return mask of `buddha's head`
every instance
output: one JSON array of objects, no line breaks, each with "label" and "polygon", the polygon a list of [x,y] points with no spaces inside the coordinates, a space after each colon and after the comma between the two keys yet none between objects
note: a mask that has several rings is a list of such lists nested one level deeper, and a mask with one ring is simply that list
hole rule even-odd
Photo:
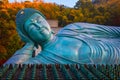
[{"label": "buddha's head", "polygon": [[40,11],[33,9],[29,8],[25,8],[25,9],[20,10],[16,16],[16,22],[18,34],[20,35],[22,41],[26,42],[26,44],[28,39],[29,39],[35,43],[40,44],[41,46],[45,44],[51,40],[53,35],[49,25],[46,20],[44,16]]}]

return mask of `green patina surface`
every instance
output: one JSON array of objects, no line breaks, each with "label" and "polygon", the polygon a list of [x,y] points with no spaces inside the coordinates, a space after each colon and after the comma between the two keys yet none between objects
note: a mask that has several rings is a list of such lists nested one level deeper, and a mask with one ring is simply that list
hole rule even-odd
[{"label": "green patina surface", "polygon": [[[50,28],[50,27],[42,13],[39,12],[39,11],[29,8],[25,8],[27,9],[20,10],[17,15],[16,20],[17,30],[20,37],[22,41],[23,41],[27,44],[24,47],[17,51],[16,52],[5,64],[55,64],[59,63],[60,64],[71,64],[75,63],[84,64],[120,64],[120,27],[107,26],[94,24],[84,23],[76,23],[70,24],[66,26],[62,29],[54,36],[53,37],[53,32]],[[32,56],[39,44],[40,45],[42,49],[35,57],[32,57]]]}]

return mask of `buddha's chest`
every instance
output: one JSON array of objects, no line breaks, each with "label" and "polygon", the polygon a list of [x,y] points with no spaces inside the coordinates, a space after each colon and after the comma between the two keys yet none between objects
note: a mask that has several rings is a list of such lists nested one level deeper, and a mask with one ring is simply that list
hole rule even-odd
[{"label": "buddha's chest", "polygon": [[55,41],[51,46],[47,47],[47,51],[48,50],[57,55],[67,58],[71,59],[74,58],[78,57],[80,50],[81,47],[83,43],[79,40],[77,40],[69,38],[61,38],[63,39],[59,38],[59,40]]}]

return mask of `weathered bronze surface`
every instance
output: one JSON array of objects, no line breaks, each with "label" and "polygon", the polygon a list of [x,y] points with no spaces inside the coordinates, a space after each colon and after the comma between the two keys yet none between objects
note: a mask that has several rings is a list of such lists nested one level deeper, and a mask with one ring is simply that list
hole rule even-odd
[{"label": "weathered bronze surface", "polygon": [[[107,26],[94,24],[84,23],[73,23],[68,25],[63,28],[54,36],[52,30],[51,30],[49,25],[45,19],[45,17],[38,11],[33,9],[27,8],[26,9],[20,10],[17,15],[16,21],[17,29],[19,35],[22,41],[23,41],[27,44],[24,47],[17,51],[16,52],[5,64],[57,64],[55,63],[64,64],[71,64],[75,63],[84,64],[120,64],[120,27]],[[42,49],[35,57],[32,57],[33,54],[38,46],[39,45],[40,45]]]}]

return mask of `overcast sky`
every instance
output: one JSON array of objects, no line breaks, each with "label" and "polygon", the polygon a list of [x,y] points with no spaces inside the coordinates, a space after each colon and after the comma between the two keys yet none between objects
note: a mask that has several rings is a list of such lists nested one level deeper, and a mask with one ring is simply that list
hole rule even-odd
[{"label": "overcast sky", "polygon": [[[58,4],[63,5],[70,7],[73,7],[78,0],[44,0],[44,2],[50,2]],[[19,2],[24,1],[26,0],[17,0]],[[9,0],[9,2],[14,2],[14,0]],[[34,0],[29,0],[32,1]]]}]

